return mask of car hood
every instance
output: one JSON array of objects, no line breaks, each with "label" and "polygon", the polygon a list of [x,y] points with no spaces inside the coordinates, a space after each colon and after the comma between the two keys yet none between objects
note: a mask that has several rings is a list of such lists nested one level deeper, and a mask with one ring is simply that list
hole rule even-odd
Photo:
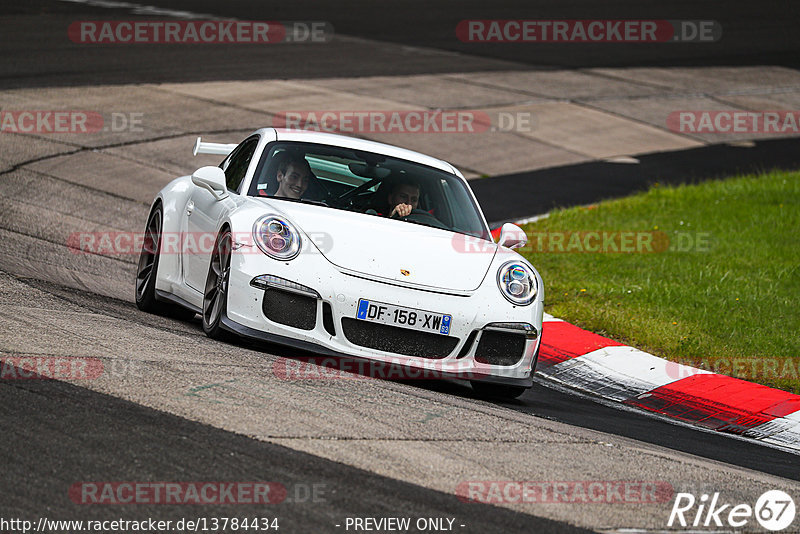
[{"label": "car hood", "polygon": [[[330,262],[343,270],[370,278],[406,285],[442,290],[470,291],[478,288],[484,278],[497,250],[496,244],[444,230],[392,219],[307,204],[272,200],[265,202],[287,216]],[[472,241],[479,242],[481,246],[464,246]]]}]

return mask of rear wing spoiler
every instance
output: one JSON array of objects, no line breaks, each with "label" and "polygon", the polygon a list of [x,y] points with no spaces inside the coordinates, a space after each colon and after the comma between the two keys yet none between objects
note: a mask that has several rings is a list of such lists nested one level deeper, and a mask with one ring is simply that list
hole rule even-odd
[{"label": "rear wing spoiler", "polygon": [[193,155],[202,154],[214,154],[227,156],[229,154],[239,145],[235,144],[227,144],[204,142],[201,141],[201,137],[198,137],[193,149]]}]

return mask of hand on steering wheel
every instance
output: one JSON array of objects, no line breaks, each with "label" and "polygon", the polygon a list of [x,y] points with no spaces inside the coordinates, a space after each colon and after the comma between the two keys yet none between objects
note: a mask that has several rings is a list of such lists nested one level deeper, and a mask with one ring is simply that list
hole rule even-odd
[{"label": "hand on steering wheel", "polygon": [[395,206],[390,215],[391,218],[396,216],[401,218],[407,216],[415,211],[410,204],[401,203]]}]

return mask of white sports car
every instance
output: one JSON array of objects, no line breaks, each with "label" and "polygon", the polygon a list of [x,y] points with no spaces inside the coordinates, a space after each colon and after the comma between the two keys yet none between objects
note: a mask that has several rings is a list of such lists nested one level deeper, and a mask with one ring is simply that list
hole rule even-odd
[{"label": "white sports car", "polygon": [[206,143],[198,139],[193,152],[226,155],[220,167],[202,167],[189,176],[178,177],[157,194],[149,214],[136,279],[136,303],[142,311],[190,317],[199,312],[205,333],[214,339],[233,334],[303,348],[325,356],[342,356],[400,365],[409,371],[435,370],[441,378],[470,379],[475,390],[487,396],[517,397],[531,386],[541,338],[544,294],[541,276],[514,248],[527,242],[523,230],[507,222],[495,243],[475,198],[463,176],[449,163],[411,151],[370,141],[322,133],[266,128],[257,130],[238,145]]}]

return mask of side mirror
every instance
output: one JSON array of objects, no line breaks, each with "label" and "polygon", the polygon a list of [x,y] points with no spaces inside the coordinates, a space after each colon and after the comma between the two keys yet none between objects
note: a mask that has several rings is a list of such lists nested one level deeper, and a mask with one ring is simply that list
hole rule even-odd
[{"label": "side mirror", "polygon": [[218,200],[222,200],[228,196],[226,182],[226,178],[223,170],[215,166],[207,166],[197,169],[192,175],[192,182],[196,185],[207,190]]},{"label": "side mirror", "polygon": [[512,249],[524,246],[528,241],[527,236],[523,230],[518,226],[512,223],[505,223],[502,227],[498,242],[499,245]]}]

